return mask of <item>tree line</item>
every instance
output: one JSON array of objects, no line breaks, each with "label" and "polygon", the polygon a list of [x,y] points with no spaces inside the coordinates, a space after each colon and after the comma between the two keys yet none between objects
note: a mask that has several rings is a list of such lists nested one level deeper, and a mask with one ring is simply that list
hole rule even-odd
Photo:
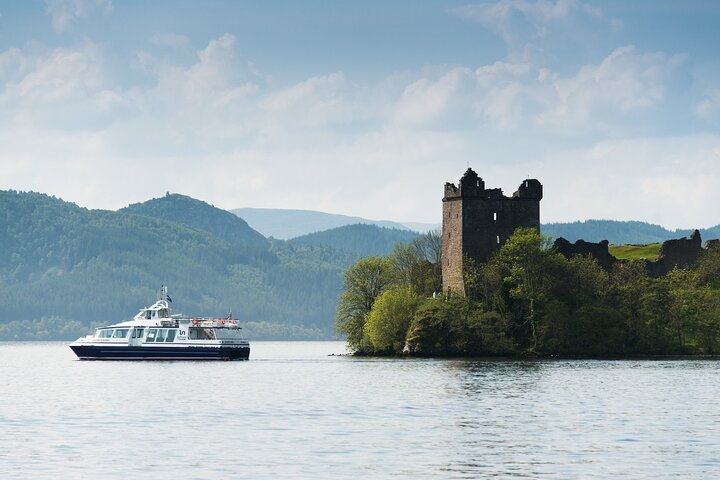
[{"label": "tree line", "polygon": [[[477,265],[465,258],[464,273],[465,291],[440,293],[439,233],[435,232],[396,248],[389,256],[364,257],[345,271],[342,293],[336,314],[336,329],[347,336],[348,347],[360,354],[398,355],[403,353],[432,356],[528,355],[570,355],[591,356],[717,354],[720,349],[720,249],[709,249],[692,268],[674,270],[664,277],[651,278],[640,261],[620,261],[607,272],[590,256],[565,257],[552,248],[550,239],[533,229],[519,229],[486,264]],[[430,244],[436,244],[434,256],[428,254]]]}]

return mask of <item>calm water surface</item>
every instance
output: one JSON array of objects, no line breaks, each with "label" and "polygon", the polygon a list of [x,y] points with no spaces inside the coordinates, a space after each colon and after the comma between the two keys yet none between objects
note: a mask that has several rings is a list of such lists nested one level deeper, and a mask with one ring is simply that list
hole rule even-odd
[{"label": "calm water surface", "polygon": [[0,343],[0,478],[131,478],[135,479],[246,478],[385,478],[509,478],[711,478],[720,476],[720,362],[712,361],[504,361],[362,359],[328,355],[344,353],[344,344],[336,342],[253,342],[249,362],[80,362],[64,343]]}]

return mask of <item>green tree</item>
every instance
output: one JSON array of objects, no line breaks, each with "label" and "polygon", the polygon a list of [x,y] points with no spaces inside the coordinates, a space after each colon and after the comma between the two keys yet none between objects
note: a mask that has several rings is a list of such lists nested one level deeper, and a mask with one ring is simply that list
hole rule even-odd
[{"label": "green tree", "polygon": [[694,270],[697,272],[697,283],[703,285],[707,285],[716,289],[720,289],[720,245],[711,245],[700,259]]},{"label": "green tree", "polygon": [[373,257],[364,257],[346,270],[344,274],[343,290],[338,304],[336,316],[336,325],[337,331],[346,335],[349,348],[357,351],[363,351],[371,345],[363,332],[366,316],[370,311],[376,299],[391,282],[392,278],[391,265],[387,258]]},{"label": "green tree", "polygon": [[420,302],[420,297],[408,286],[388,288],[378,296],[366,319],[364,330],[375,351],[381,353],[400,353],[405,345],[406,337],[410,323]]},{"label": "green tree", "polygon": [[430,267],[431,273],[429,284],[430,293],[441,292],[442,288],[441,257],[442,247],[441,242],[442,236],[440,231],[436,229],[428,232],[420,237],[416,238],[411,244],[416,253],[417,257],[424,259]]},{"label": "green tree", "polygon": [[[652,282],[648,275],[645,265],[641,261],[634,260],[625,262],[619,262],[615,264],[609,278],[609,287],[607,295],[607,300],[619,313],[625,320],[626,343],[631,351],[641,342],[647,323],[653,321],[648,318],[644,309],[645,297],[652,288]],[[663,300],[659,296],[658,301]]]},{"label": "green tree", "polygon": [[538,324],[539,318],[536,314],[536,310],[546,298],[551,289],[554,270],[557,270],[562,261],[562,257],[557,253],[548,249],[551,238],[542,236],[535,228],[520,228],[511,236],[499,252],[498,259],[504,267],[506,273],[505,282],[510,288],[509,293],[512,298],[521,302],[526,322],[530,325],[533,348],[538,349]]},{"label": "green tree", "polygon": [[463,341],[466,322],[471,300],[466,297],[454,296],[450,298],[440,297],[423,301],[418,307],[408,329],[406,340],[409,352],[416,355],[431,356],[466,355],[468,354]]},{"label": "green tree", "polygon": [[435,282],[433,265],[427,260],[422,252],[414,246],[414,242],[409,244],[400,243],[396,245],[392,253],[388,258],[390,263],[393,276],[393,283],[397,285],[411,287],[416,294],[423,296],[431,296],[434,290]]}]

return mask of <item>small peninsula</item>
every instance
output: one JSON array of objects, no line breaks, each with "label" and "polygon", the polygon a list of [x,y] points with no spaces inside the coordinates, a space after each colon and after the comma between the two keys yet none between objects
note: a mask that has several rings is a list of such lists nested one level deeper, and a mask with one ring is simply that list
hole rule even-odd
[{"label": "small peninsula", "polygon": [[536,179],[526,179],[511,197],[505,197],[500,189],[486,189],[483,180],[469,168],[457,186],[447,182],[443,202],[443,228],[396,247],[391,255],[362,258],[346,270],[336,317],[336,330],[347,336],[348,348],[360,355],[468,356],[598,356],[717,355],[720,349],[720,245],[713,239],[703,247],[698,230],[689,238],[667,241],[660,246],[644,250],[657,252],[657,258],[634,257],[616,258],[607,243],[571,242],[560,238],[554,241],[540,232],[539,204],[543,194],[542,184]]}]

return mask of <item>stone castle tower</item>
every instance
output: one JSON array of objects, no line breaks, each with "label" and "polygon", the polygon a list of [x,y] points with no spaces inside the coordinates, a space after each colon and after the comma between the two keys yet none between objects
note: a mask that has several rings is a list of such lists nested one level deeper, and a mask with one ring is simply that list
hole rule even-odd
[{"label": "stone castle tower", "polygon": [[543,185],[536,179],[526,179],[511,198],[504,196],[501,189],[486,189],[484,181],[469,167],[457,185],[446,182],[443,201],[442,244],[442,275],[443,291],[464,295],[463,268],[463,256],[467,255],[478,264],[486,262],[494,251],[499,249],[516,229],[522,227],[540,228],[540,201],[543,196]]}]

